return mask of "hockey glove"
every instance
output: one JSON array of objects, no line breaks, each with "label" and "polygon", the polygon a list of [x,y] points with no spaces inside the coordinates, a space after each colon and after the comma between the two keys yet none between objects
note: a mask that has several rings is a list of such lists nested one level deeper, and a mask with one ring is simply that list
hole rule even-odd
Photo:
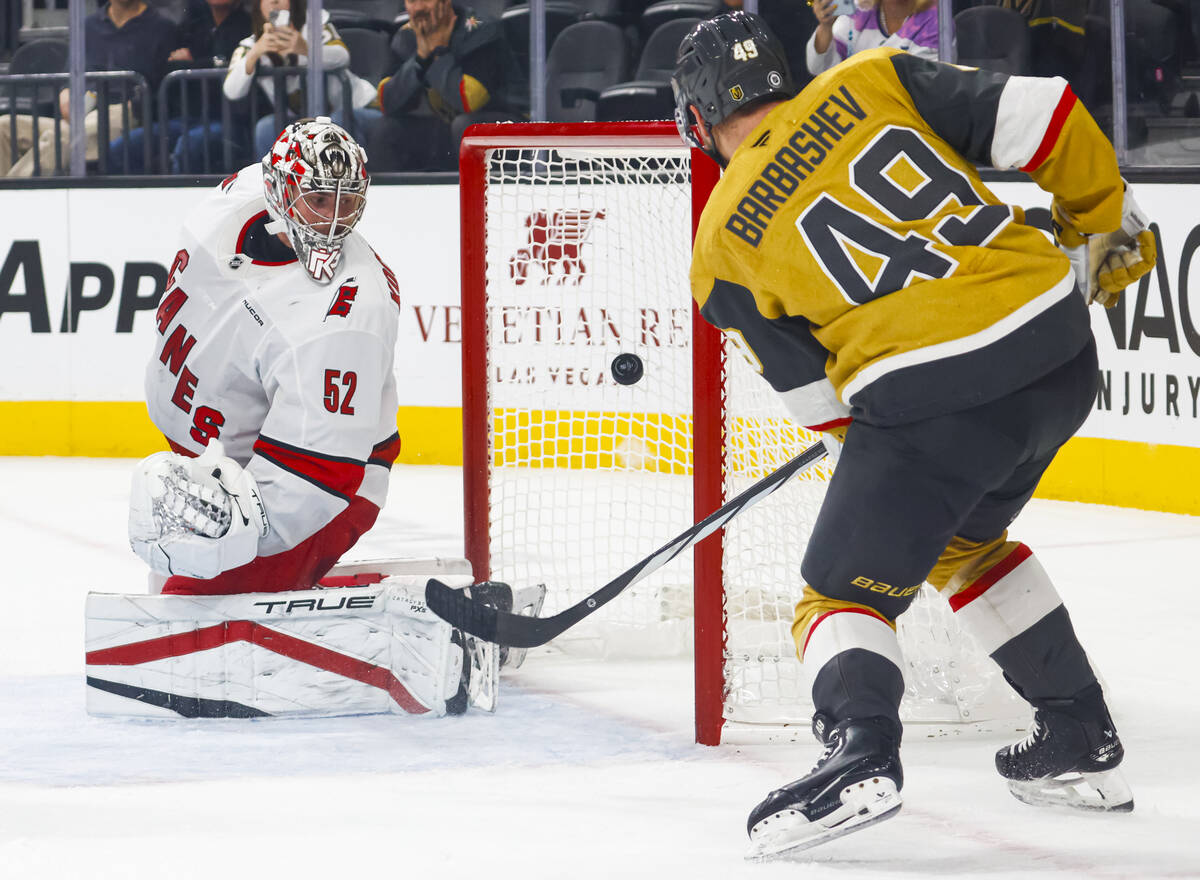
[{"label": "hockey glove", "polygon": [[1156,262],[1156,244],[1146,218],[1126,184],[1121,227],[1112,233],[1084,234],[1075,227],[1068,213],[1063,210],[1056,199],[1052,203],[1051,209],[1056,240],[1071,261],[1078,282],[1089,304],[1097,302],[1109,309],[1116,305],[1123,290],[1149,272]]},{"label": "hockey glove", "polygon": [[132,478],[129,524],[129,539],[133,551],[157,573],[207,579],[255,559],[259,540],[270,532],[267,517],[254,477],[225,455],[221,441],[211,440],[202,455],[195,459],[167,452],[152,455],[140,462]]}]

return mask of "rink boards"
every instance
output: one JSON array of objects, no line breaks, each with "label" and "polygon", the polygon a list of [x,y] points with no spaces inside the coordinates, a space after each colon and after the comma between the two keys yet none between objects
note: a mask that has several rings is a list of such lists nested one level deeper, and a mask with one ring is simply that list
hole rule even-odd
[{"label": "rink boards", "polygon": [[[204,187],[8,190],[0,251],[0,455],[141,456],[162,446],[141,404],[143,368],[155,344],[154,309],[177,245],[178,219],[205,195]],[[1102,390],[1091,418],[1062,454],[1041,488],[1042,496],[1200,513],[1200,499],[1192,481],[1179,478],[1200,466],[1200,298],[1189,297],[1190,268],[1200,242],[1200,227],[1192,210],[1191,185],[1139,183],[1138,200],[1156,221],[1162,259],[1158,268],[1113,311],[1092,310],[1100,350]],[[402,463],[461,464],[458,191],[454,185],[376,185],[361,229],[401,279],[403,304],[396,362],[402,402],[397,421],[404,440]],[[1049,198],[1030,183],[991,184],[999,197],[1028,206],[1046,205]],[[579,372],[572,381],[595,379]]]}]

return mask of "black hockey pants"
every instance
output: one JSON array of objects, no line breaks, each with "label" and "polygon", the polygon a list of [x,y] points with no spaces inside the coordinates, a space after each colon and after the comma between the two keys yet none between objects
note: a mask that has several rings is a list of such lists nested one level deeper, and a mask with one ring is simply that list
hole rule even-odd
[{"label": "black hockey pants", "polygon": [[895,593],[922,583],[953,536],[979,541],[998,538],[1027,503],[1058,449],[1081,426],[1093,405],[1098,385],[1098,365],[1094,341],[1089,343],[1078,356],[1032,384],[999,399],[974,408],[908,424],[880,427],[856,420],[850,427],[801,567],[808,584],[827,597],[864,604],[894,620],[912,601],[912,596],[894,596],[869,589],[870,585],[891,584]]}]

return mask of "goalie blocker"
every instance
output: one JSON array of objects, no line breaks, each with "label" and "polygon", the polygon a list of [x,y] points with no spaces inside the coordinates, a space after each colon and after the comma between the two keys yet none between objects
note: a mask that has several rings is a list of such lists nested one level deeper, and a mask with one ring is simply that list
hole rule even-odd
[{"label": "goalie blocker", "polygon": [[[393,560],[335,568],[323,582],[334,588],[300,591],[211,596],[89,594],[86,607],[87,712],[94,715],[146,717],[319,717],[356,714],[395,713],[435,716],[463,713],[469,705],[490,712],[496,708],[501,654],[496,646],[471,638],[442,621],[424,605],[423,590],[432,575],[456,587],[484,593],[503,608],[512,608],[512,593],[504,584],[473,586],[467,560]],[[519,598],[527,614],[539,611],[544,588]],[[506,658],[514,666],[521,657]]]}]

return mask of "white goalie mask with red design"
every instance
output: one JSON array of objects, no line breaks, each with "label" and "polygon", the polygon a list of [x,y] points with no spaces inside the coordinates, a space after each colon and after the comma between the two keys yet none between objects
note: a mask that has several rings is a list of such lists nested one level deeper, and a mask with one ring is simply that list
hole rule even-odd
[{"label": "white goalie mask with red design", "polygon": [[363,214],[369,182],[365,152],[346,131],[326,117],[296,121],[286,127],[262,162],[266,205],[272,221],[267,228],[270,232],[285,232],[307,273],[318,283],[329,283],[333,278],[341,258],[342,244]]}]

